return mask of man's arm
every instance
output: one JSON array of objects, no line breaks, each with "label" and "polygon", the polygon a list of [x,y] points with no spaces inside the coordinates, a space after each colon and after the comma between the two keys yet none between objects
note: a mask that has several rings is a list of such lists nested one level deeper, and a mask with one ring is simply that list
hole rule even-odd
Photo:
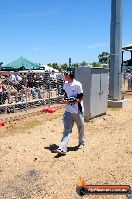
[{"label": "man's arm", "polygon": [[82,93],[78,94],[77,95],[77,103],[82,101],[84,96],[84,94]]}]

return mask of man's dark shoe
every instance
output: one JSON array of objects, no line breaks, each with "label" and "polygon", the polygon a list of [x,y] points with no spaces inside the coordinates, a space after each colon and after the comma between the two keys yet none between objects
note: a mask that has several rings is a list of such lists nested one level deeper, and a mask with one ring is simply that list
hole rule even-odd
[{"label": "man's dark shoe", "polygon": [[78,149],[80,149],[84,148],[84,144],[79,144],[78,147]]},{"label": "man's dark shoe", "polygon": [[66,152],[60,149],[56,149],[56,153],[63,155],[66,155]]}]

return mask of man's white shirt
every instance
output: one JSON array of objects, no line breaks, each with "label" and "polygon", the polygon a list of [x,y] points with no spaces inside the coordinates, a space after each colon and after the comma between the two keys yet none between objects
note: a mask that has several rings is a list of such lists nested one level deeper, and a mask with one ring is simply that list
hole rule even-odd
[{"label": "man's white shirt", "polygon": [[[66,93],[68,98],[71,97],[77,98],[77,94],[79,94],[83,93],[82,84],[76,80],[74,78],[72,83],[68,83],[67,80],[64,84],[63,89],[64,89]],[[77,103],[73,105],[66,105],[66,111],[71,113],[75,113],[78,114],[79,110],[78,103]],[[84,109],[83,106],[83,101],[80,102],[80,103],[82,107],[82,111]]]}]

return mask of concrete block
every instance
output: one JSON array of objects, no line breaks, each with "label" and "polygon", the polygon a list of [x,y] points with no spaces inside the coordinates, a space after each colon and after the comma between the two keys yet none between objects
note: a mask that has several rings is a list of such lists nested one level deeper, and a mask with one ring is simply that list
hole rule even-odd
[{"label": "concrete block", "polygon": [[124,100],[113,101],[115,100],[108,100],[108,107],[118,108],[122,108],[128,104],[128,100],[126,99],[122,99]]}]

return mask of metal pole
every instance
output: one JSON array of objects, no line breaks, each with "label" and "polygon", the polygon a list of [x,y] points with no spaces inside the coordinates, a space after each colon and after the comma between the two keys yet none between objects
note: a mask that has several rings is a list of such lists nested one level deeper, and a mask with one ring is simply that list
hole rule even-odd
[{"label": "metal pole", "polygon": [[124,58],[124,51],[122,49],[122,64],[123,66]]},{"label": "metal pole", "polygon": [[28,106],[27,105],[28,101],[27,103],[28,99],[27,101],[27,94],[28,96],[27,91],[28,93],[27,88],[27,72],[26,74],[26,113],[27,111]]},{"label": "metal pole", "polygon": [[109,95],[110,99],[116,100],[120,100],[121,98],[122,79],[121,68],[121,62],[122,56],[121,52],[122,48],[122,20],[123,8],[123,0],[112,0],[111,3],[111,20],[110,39],[110,67],[109,86]]},{"label": "metal pole", "polygon": [[48,75],[49,81],[49,86],[48,93],[49,91],[48,96],[48,102],[49,100],[48,106],[50,109],[50,94],[51,88],[50,75],[50,68],[49,71]]},{"label": "metal pole", "polygon": [[132,59],[132,50],[130,50],[131,56],[131,61]]},{"label": "metal pole", "polygon": [[71,58],[69,58],[69,67],[71,67]]}]

